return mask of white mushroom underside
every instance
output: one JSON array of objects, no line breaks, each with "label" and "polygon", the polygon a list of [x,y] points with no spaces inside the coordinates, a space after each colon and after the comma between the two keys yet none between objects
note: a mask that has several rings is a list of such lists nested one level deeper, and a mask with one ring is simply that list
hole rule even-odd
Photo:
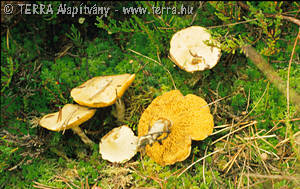
[{"label": "white mushroom underside", "polygon": [[123,163],[129,160],[136,154],[137,150],[137,138],[129,127],[125,126],[121,126],[121,127],[116,128],[111,131],[102,138],[100,144],[100,153],[102,156],[102,158],[111,162]]},{"label": "white mushroom underside", "polygon": [[180,67],[189,72],[197,71],[201,70],[210,69],[216,65],[221,55],[220,49],[206,45],[203,41],[211,40],[211,36],[203,27],[197,26],[193,26],[182,30],[176,33],[172,38],[170,44],[170,54],[174,62]]}]

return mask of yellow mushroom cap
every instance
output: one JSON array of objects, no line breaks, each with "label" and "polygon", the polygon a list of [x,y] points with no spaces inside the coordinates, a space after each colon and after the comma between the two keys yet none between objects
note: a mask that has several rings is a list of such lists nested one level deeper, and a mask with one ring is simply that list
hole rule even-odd
[{"label": "yellow mushroom cap", "polygon": [[137,150],[137,138],[129,127],[125,125],[123,125],[112,130],[103,137],[102,138],[99,145],[99,151],[102,156],[102,158],[111,162],[123,163],[129,160],[136,154]]},{"label": "yellow mushroom cap", "polygon": [[170,42],[170,56],[172,61],[182,69],[188,72],[200,71],[213,68],[217,63],[221,55],[221,50],[216,47],[212,47],[205,44],[204,41],[208,40],[212,42],[211,35],[207,32],[205,28],[198,26],[192,26],[181,30],[174,34]]},{"label": "yellow mushroom cap", "polygon": [[183,96],[179,90],[172,90],[154,99],[141,116],[138,127],[138,136],[140,137],[146,135],[157,120],[166,119],[171,121],[170,132],[166,139],[162,140],[162,144],[155,142],[152,146],[148,145],[146,147],[146,153],[155,161],[161,165],[170,165],[184,160],[189,156],[191,149],[191,140],[202,140],[212,133],[214,123],[213,122],[213,118],[205,101],[201,98],[195,95],[191,95]]},{"label": "yellow mushroom cap", "polygon": [[87,81],[81,85],[71,90],[71,96],[78,104],[90,107],[94,107],[96,108],[109,106],[115,103],[116,99],[122,97],[124,93],[131,84],[135,78],[135,74],[124,74],[120,75],[106,76],[101,76],[95,77]]},{"label": "yellow mushroom cap", "polygon": [[88,120],[95,114],[96,110],[97,109],[92,109],[78,105],[74,104],[66,104],[59,112],[48,114],[43,117],[39,122],[40,125],[45,128],[49,130],[56,131],[60,131],[72,128],[78,126],[84,122]]},{"label": "yellow mushroom cap", "polygon": [[213,131],[213,127],[214,125],[213,121],[213,117],[210,113],[210,110],[208,105],[206,101],[203,99],[197,96],[192,94],[189,94],[184,97],[184,100],[180,103],[184,104],[181,106],[185,109],[181,111],[181,114],[188,114],[190,119],[185,119],[181,121],[185,122],[187,123],[185,124],[190,126],[186,128],[190,134],[192,140],[203,140],[209,136]]}]

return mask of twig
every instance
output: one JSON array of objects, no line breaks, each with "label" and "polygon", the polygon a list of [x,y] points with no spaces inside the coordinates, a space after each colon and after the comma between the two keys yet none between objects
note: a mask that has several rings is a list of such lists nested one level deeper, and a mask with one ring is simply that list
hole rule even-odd
[{"label": "twig", "polygon": [[[298,149],[297,145],[295,145],[294,140],[293,134],[290,122],[290,89],[289,84],[290,74],[291,66],[294,54],[298,39],[300,36],[300,27],[296,38],[294,44],[291,56],[290,57],[288,69],[287,82],[287,88],[286,86],[287,93],[286,98],[287,96],[287,109],[286,126],[285,139],[289,138],[290,139],[290,142],[293,149],[296,153],[297,158],[300,160],[300,155],[297,153]],[[289,134],[289,137],[288,136]]]},{"label": "twig", "polygon": [[136,75],[139,71],[143,70],[146,65],[150,63],[151,62],[148,62],[146,63],[139,68],[135,73]]},{"label": "twig", "polygon": [[241,173],[240,178],[239,176],[239,180],[237,188],[241,188],[242,179],[244,175],[244,170],[246,166],[245,167],[246,163],[246,159],[244,159],[243,167]]},{"label": "twig", "polygon": [[248,112],[249,105],[250,103],[250,89],[249,87],[248,97],[246,109],[246,112]]},{"label": "twig", "polygon": [[246,145],[245,143],[238,151],[234,156],[224,167],[222,171],[224,171],[228,166],[228,168],[225,173],[226,174],[227,174],[229,170],[230,170],[233,165],[233,164],[238,156],[245,147]]},{"label": "twig", "polygon": [[244,126],[237,129],[236,130],[229,133],[223,136],[216,140],[217,141],[212,142],[212,145],[227,137],[232,134],[243,129],[247,127],[255,124],[259,122],[255,121],[253,121],[253,122]]},{"label": "twig", "polygon": [[162,183],[162,181],[165,181],[159,178],[157,178],[153,176],[145,176],[151,179],[159,184],[161,189],[164,189],[164,187]]},{"label": "twig", "polygon": [[276,136],[274,133],[273,135],[261,136],[250,137],[246,137],[243,139],[248,140],[252,140],[265,138],[269,138],[276,137]]},{"label": "twig", "polygon": [[290,11],[282,13],[283,14],[290,15],[288,14],[295,13],[299,13],[300,11],[300,10],[293,10],[295,11]]},{"label": "twig", "polygon": [[289,63],[288,69],[287,84],[287,89],[286,87],[287,91],[287,119],[290,119],[290,109],[289,105],[290,103],[289,101],[290,93],[289,85],[290,81],[289,83],[290,79],[290,74],[291,66],[295,50],[297,43],[297,41],[300,36],[300,27],[298,33],[298,34],[295,40],[292,52]]},{"label": "twig", "polygon": [[244,21],[234,23],[226,24],[215,26],[206,27],[209,29],[217,28],[221,27],[232,26],[240,24],[242,24],[250,22],[257,20],[257,17],[256,19],[252,19]]},{"label": "twig", "polygon": [[[231,126],[233,125],[231,124],[223,124],[225,125],[214,126],[214,128],[225,128]],[[250,121],[245,122],[239,124],[241,125],[244,125],[250,123]],[[299,119],[300,119],[300,118],[299,117]],[[229,128],[227,128],[227,129],[228,129]]]},{"label": "twig", "polygon": [[[287,20],[296,24],[299,26],[300,26],[300,20],[297,19],[293,17],[288,16],[280,15],[283,19]],[[271,14],[265,14],[267,18],[268,17],[276,18],[277,15]]]},{"label": "twig", "polygon": [[[290,139],[291,138],[287,138],[283,140],[278,143],[274,148],[276,148],[289,141]],[[293,137],[294,138],[300,133],[298,132],[294,134]]]},{"label": "twig", "polygon": [[[213,128],[222,128],[227,127],[233,125],[231,124],[227,124],[223,125],[216,126]],[[279,121],[277,122],[282,123],[286,121],[284,120],[267,120],[270,121]],[[289,121],[300,121],[300,118],[294,118]],[[243,122],[239,124],[242,125],[250,123],[250,121],[246,121],[248,122]],[[266,120],[259,120],[258,123],[262,123],[268,121]],[[269,131],[265,134],[267,134],[271,131]]]},{"label": "twig", "polygon": [[157,29],[168,30],[176,30],[176,28],[175,27],[171,28],[167,27],[157,27]]},{"label": "twig", "polygon": [[[266,88],[263,94],[253,108],[249,113],[245,116],[236,124],[231,126],[230,128],[235,127],[241,125],[242,121],[246,119],[253,110],[254,112],[254,110],[260,102],[264,96],[268,88],[269,87],[266,87]],[[253,121],[253,122],[242,127],[238,128],[238,129],[223,136],[218,139],[211,144],[214,144],[230,135],[242,129],[251,125],[253,125],[259,122],[255,121]],[[268,82],[267,86],[269,85],[269,84]]]},{"label": "twig", "polygon": [[[256,140],[254,140],[255,145],[253,145],[255,149],[256,148],[259,155],[260,156],[258,157],[262,157],[260,150],[260,147],[259,149],[258,144]],[[270,172],[265,162],[262,158],[259,159],[261,159],[261,161],[263,164],[268,174],[270,174]],[[250,128],[253,135],[254,136],[255,135],[253,129],[254,128]]]},{"label": "twig", "polygon": [[203,160],[208,157],[212,155],[221,151],[223,151],[223,149],[222,149],[215,151],[201,158],[194,162],[182,171],[177,177],[178,178],[185,172],[194,165],[200,161]]},{"label": "twig", "polygon": [[[3,93],[6,88],[9,87],[10,84],[14,73],[14,68],[15,70],[14,66],[13,61],[11,56],[9,56],[7,60],[8,62],[9,68],[9,72],[8,79],[4,86],[1,89],[1,93]],[[10,50],[9,43],[9,38],[10,34],[9,29],[7,29],[6,42],[7,50]],[[1,69],[2,71],[2,68]]]},{"label": "twig", "polygon": [[270,146],[275,150],[276,150],[274,145],[273,145],[265,139],[263,138],[265,137],[261,137],[258,139],[260,139]]},{"label": "twig", "polygon": [[[300,20],[296,19],[297,18],[281,15],[278,16],[282,16],[282,18],[294,23],[300,26]],[[244,4],[242,1],[238,1],[238,4],[244,9],[248,11],[250,10],[248,5]],[[266,17],[268,17],[277,18],[275,17],[279,15],[273,14],[264,13]]]},{"label": "twig", "polygon": [[300,180],[300,179],[299,175],[298,177],[293,176],[279,175],[266,175],[254,174],[248,173],[250,174],[246,174],[250,177],[262,178],[267,179],[273,179],[288,180]]},{"label": "twig", "polygon": [[255,109],[258,105],[265,95],[267,91],[269,88],[269,83],[268,81],[266,88],[264,92],[258,101],[254,106],[249,112],[249,113],[242,118],[237,124],[238,125],[250,115]]},{"label": "twig", "polygon": [[59,189],[56,187],[48,186],[35,181],[32,182],[36,185],[33,185],[33,187],[41,189]]},{"label": "twig", "polygon": [[269,181],[266,179],[262,180],[258,182],[256,182],[253,184],[249,185],[250,183],[249,174],[248,176],[249,173],[246,175],[248,179],[248,184],[247,188],[249,189],[250,188],[260,188],[256,185],[260,185],[267,182]]},{"label": "twig", "polygon": [[12,171],[16,169],[25,161],[26,157],[24,158],[16,165],[8,169],[8,171]]},{"label": "twig", "polygon": [[[264,58],[258,53],[257,52],[254,48],[249,45],[247,46],[242,47],[243,51],[247,57],[249,57],[252,61],[268,79],[271,83],[275,85],[280,92],[286,95],[286,87],[287,87],[285,83],[282,79],[277,73],[272,66],[268,64]],[[300,111],[300,96],[297,92],[292,89],[289,89],[290,93],[290,101],[293,102],[298,112]]]},{"label": "twig", "polygon": [[198,10],[202,8],[202,7],[205,2],[206,1],[201,1],[200,0],[199,5],[193,16],[192,20],[190,24],[190,26],[193,24],[197,16],[198,12]]},{"label": "twig", "polygon": [[[226,127],[222,129],[212,133],[210,136],[215,135],[219,133],[227,130],[231,128],[232,128],[232,124],[230,124],[231,126],[230,127]],[[228,125],[229,125],[229,124],[228,123]]]},{"label": "twig", "polygon": [[171,74],[169,70],[162,65],[162,63],[149,57],[142,54],[138,52],[131,49],[127,49],[130,51],[147,59],[150,60],[159,65],[162,66],[162,67],[169,75],[171,79],[174,89],[177,89],[175,83]]},{"label": "twig", "polygon": [[62,179],[57,181],[62,181],[63,182],[71,188],[74,188],[70,186],[71,183],[74,187],[78,188],[81,188],[70,181],[70,183],[69,185],[69,183],[67,179],[61,176],[56,175],[55,177],[59,179]]},{"label": "twig", "polygon": [[[85,62],[85,66],[86,72],[89,78],[93,78],[92,77],[89,70],[89,65],[88,61],[89,63],[88,59],[89,61],[87,50],[87,49],[86,47],[84,51],[86,52],[84,52],[86,56]],[[81,59],[80,62],[82,62],[82,57],[79,58]],[[86,32],[85,33],[86,35]]]},{"label": "twig", "polygon": [[[229,140],[230,135],[227,135],[226,139],[227,138],[223,148],[227,147],[227,148],[229,155],[231,155],[230,152],[231,154],[230,148],[231,142]],[[232,119],[232,124],[231,122],[232,126],[231,125],[230,129],[229,133],[231,133],[234,125],[234,119]]]},{"label": "twig", "polygon": [[272,121],[274,125],[272,128],[267,131],[264,135],[267,135],[273,131],[275,131],[275,129],[280,129],[281,127],[278,128],[279,123],[282,123],[279,121],[276,123],[273,122],[275,121],[270,120]]},{"label": "twig", "polygon": [[261,148],[258,149],[270,155],[272,155],[276,157],[278,161],[280,158],[277,154],[273,153],[275,152],[270,152]]},{"label": "twig", "polygon": [[86,177],[85,181],[86,179],[86,183],[85,188],[87,189],[91,188],[89,187],[88,178],[88,177]]},{"label": "twig", "polygon": [[[74,58],[79,58],[81,56],[74,54],[73,54],[69,52],[67,52],[66,55],[68,55]],[[88,56],[87,55],[87,57],[88,57]]]},{"label": "twig", "polygon": [[[204,184],[206,184],[205,171],[205,158],[203,161],[203,171],[202,169],[203,175],[203,180]],[[207,153],[208,145],[205,150],[204,156],[205,155],[206,157]]]},{"label": "twig", "polygon": [[247,160],[247,174],[248,172],[247,177],[247,183],[248,189],[249,189],[250,182],[249,173],[250,165],[249,161],[249,157],[251,157],[251,153],[252,151],[250,147]]},{"label": "twig", "polygon": [[231,96],[233,95],[229,95],[227,96],[226,96],[217,100],[214,101],[206,105],[199,107],[201,108],[205,108],[203,107],[209,106],[218,102],[222,100]]},{"label": "twig", "polygon": [[214,173],[214,171],[213,171],[211,166],[209,167],[212,174],[212,179],[216,185],[218,184],[217,181],[218,181],[215,176]]}]

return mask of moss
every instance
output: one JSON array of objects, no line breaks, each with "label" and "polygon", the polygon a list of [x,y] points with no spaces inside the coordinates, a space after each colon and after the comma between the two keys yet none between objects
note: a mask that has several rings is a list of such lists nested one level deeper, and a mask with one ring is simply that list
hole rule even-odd
[{"label": "moss", "polygon": [[[296,169],[291,159],[295,158],[288,142],[273,148],[286,137],[286,125],[278,120],[285,120],[287,115],[286,99],[264,76],[239,50],[240,46],[249,42],[262,54],[285,81],[287,81],[288,65],[299,26],[283,19],[267,17],[261,13],[278,14],[289,11],[291,17],[296,17],[298,3],[274,2],[245,2],[249,9],[242,8],[239,2],[209,2],[200,4],[199,2],[129,2],[125,7],[146,7],[150,11],[152,6],[172,6],[176,7],[189,6],[195,8],[192,15],[167,14],[125,15],[121,13],[124,4],[117,2],[96,2],[96,6],[106,6],[118,11],[110,11],[108,17],[77,15],[73,17],[58,15],[16,15],[6,22],[10,31],[8,48],[6,35],[1,35],[1,98],[0,165],[0,187],[9,188],[33,188],[34,181],[47,185],[60,188],[68,187],[66,183],[54,177],[58,175],[80,187],[87,182],[91,186],[95,184],[104,188],[121,186],[109,178],[121,179],[129,187],[138,187],[193,188],[235,188],[241,172],[224,172],[223,167],[232,158],[232,154],[237,153],[232,146],[244,144],[239,137],[244,138],[253,132],[263,136],[274,127],[273,131],[267,134],[277,136],[256,141],[259,148],[275,154],[285,161],[278,160],[266,161],[284,175],[288,172],[293,175]],[[125,122],[120,123],[111,114],[112,107],[99,109],[94,117],[82,126],[88,134],[97,143],[107,132],[121,124],[127,124],[135,131],[142,113],[155,97],[174,89],[173,82],[183,95],[194,94],[204,98],[208,103],[227,97],[210,106],[216,125],[222,125],[235,123],[247,116],[244,121],[257,121],[258,123],[234,134],[235,137],[229,137],[213,145],[209,145],[230,131],[224,131],[210,137],[206,141],[193,143],[192,155],[185,161],[171,166],[161,167],[147,157],[136,156],[127,164],[120,166],[116,165],[112,166],[100,157],[97,147],[90,149],[83,145],[78,137],[70,131],[63,133],[50,132],[30,123],[32,117],[40,117],[44,114],[54,112],[67,103],[74,103],[70,95],[70,90],[94,76],[120,74],[124,73],[137,73],[136,79],[124,95],[126,110]],[[222,56],[218,64],[211,70],[192,74],[179,69],[168,57],[169,41],[175,32],[190,25],[199,25],[204,27],[219,26],[210,28],[213,37],[221,42]],[[300,94],[300,75],[298,62],[299,46],[295,50],[290,75],[290,87]],[[206,158],[204,173],[202,162],[197,163],[177,179],[178,173],[199,158],[203,157],[207,145],[209,146],[207,154],[213,152],[218,147],[226,146],[229,151],[218,153],[218,157]],[[244,149],[254,160],[250,162],[254,171],[264,173],[264,167],[258,156],[257,149],[252,146]],[[276,182],[256,185],[262,187],[273,184],[274,188],[283,186],[294,187],[293,182],[285,180]],[[241,170],[244,160],[241,152],[233,165],[232,170]],[[27,135],[33,142],[36,137],[43,143],[38,147],[25,140]],[[291,119],[297,117],[295,107],[291,103],[290,108]],[[291,122],[292,133],[297,133],[299,129],[296,122]],[[255,183],[243,176],[240,186],[247,186],[248,182]],[[82,25],[78,23],[78,17],[85,17],[85,21]],[[76,2],[71,2],[66,5],[78,6]],[[147,58],[128,50],[130,49],[142,54]],[[94,6],[93,1],[83,5]],[[19,164],[12,172],[7,170]],[[31,154],[37,154],[40,149],[40,154],[36,157]],[[50,3],[54,7],[59,3]],[[204,184],[203,173],[206,180]]]}]

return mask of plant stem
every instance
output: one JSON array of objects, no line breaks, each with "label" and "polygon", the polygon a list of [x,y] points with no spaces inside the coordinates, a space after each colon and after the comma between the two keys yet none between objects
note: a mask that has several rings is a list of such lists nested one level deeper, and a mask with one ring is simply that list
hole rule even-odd
[{"label": "plant stem", "polygon": [[115,117],[116,117],[118,121],[123,122],[124,122],[125,118],[125,105],[124,101],[120,98],[117,98],[115,105],[116,107]]},{"label": "plant stem", "polygon": [[[279,91],[286,96],[287,95],[286,92],[287,86],[285,82],[283,80],[277,73],[273,68],[272,66],[268,64],[264,58],[252,47],[250,45],[242,47],[242,49],[246,56],[250,58],[253,62],[268,79],[273,84],[274,84]],[[290,88],[289,90],[290,94],[290,101],[295,105],[297,113],[298,112],[300,112],[300,95],[294,90]]]}]

